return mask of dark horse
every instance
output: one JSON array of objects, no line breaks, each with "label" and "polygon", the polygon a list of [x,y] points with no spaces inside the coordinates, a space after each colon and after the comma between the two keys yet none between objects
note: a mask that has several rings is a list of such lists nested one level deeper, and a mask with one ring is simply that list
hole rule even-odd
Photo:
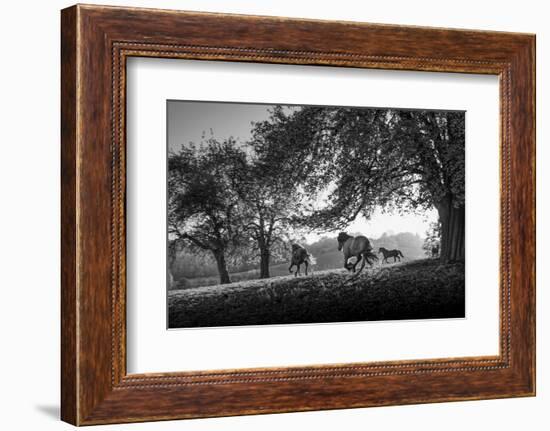
[{"label": "dark horse", "polygon": [[388,262],[387,259],[393,257],[395,263],[397,260],[401,261],[401,257],[404,257],[401,251],[397,249],[389,250],[383,247],[380,247],[378,252],[383,254],[384,257],[383,262]]},{"label": "dark horse", "polygon": [[[337,240],[338,242],[338,250],[342,250],[344,255],[344,267],[348,270],[355,272],[356,267],[359,262],[362,261],[361,266],[357,274],[361,272],[365,266],[365,262],[372,266],[375,259],[378,260],[377,256],[372,253],[372,247],[368,239],[364,236],[353,237],[342,231],[338,236]],[[349,265],[348,260],[352,257],[356,257],[355,263]]]},{"label": "dark horse", "polygon": [[308,268],[309,264],[314,264],[315,262],[313,256],[310,255],[305,248],[297,244],[292,244],[292,249],[291,264],[289,268],[289,272],[292,272],[292,267],[296,266],[297,268],[295,272],[295,278],[300,272],[300,268],[301,264],[305,264],[305,275],[308,275]]}]

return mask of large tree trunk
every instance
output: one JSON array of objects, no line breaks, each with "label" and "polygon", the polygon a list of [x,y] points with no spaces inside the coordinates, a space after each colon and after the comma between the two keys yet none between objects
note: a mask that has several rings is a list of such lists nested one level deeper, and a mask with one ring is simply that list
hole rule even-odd
[{"label": "large tree trunk", "polygon": [[230,279],[225,259],[225,256],[223,251],[215,251],[214,254],[215,260],[216,258],[217,267],[220,279],[220,284],[227,284],[231,282]]},{"label": "large tree trunk", "polygon": [[465,210],[464,206],[455,207],[451,198],[447,197],[440,202],[435,206],[438,210],[441,227],[441,233],[440,256],[441,261],[445,263],[456,261],[463,261],[465,258]]},{"label": "large tree trunk", "polygon": [[269,278],[270,276],[269,271],[269,267],[270,255],[269,250],[261,250],[260,255],[260,278],[262,279]]},{"label": "large tree trunk", "polygon": [[257,238],[257,242],[258,248],[260,252],[260,279],[265,279],[270,277],[269,272],[269,268],[270,252],[268,244],[268,240],[267,240],[263,230],[264,223],[262,218],[260,218],[260,224],[261,230]]}]

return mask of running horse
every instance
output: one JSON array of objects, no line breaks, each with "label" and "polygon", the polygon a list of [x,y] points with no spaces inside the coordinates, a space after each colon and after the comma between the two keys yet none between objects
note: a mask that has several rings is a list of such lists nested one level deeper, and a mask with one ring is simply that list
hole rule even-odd
[{"label": "running horse", "polygon": [[404,257],[401,251],[397,249],[389,250],[383,247],[380,247],[378,253],[382,253],[384,257],[383,262],[389,263],[387,259],[393,257],[394,259],[394,264],[397,260],[401,261],[401,258]]},{"label": "running horse", "polygon": [[296,266],[295,277],[300,273],[300,268],[301,264],[305,264],[305,275],[308,276],[308,268],[309,264],[315,264],[314,258],[308,252],[305,248],[297,244],[292,244],[292,249],[291,264],[289,268],[289,272],[293,272],[292,271],[293,266]]},{"label": "running horse", "polygon": [[[372,267],[374,260],[378,260],[377,256],[372,253],[372,247],[369,241],[366,237],[361,235],[354,237],[349,235],[345,232],[341,232],[337,237],[338,245],[338,250],[342,251],[344,255],[344,267],[349,271],[355,272],[357,264],[361,261],[361,265],[356,275],[358,275],[363,270],[366,261]],[[349,264],[349,259],[353,257],[357,258],[354,264]]]}]

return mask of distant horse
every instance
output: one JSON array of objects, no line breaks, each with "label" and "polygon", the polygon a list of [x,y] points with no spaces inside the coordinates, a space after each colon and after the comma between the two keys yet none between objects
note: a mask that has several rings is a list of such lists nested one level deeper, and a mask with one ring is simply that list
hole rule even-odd
[{"label": "distant horse", "polygon": [[289,268],[289,272],[292,272],[292,267],[296,266],[297,268],[295,272],[295,278],[300,272],[300,268],[301,264],[305,264],[305,275],[308,276],[308,268],[309,264],[314,264],[315,262],[314,258],[308,252],[305,248],[297,244],[292,244],[292,249],[291,264]]},{"label": "distant horse", "polygon": [[397,249],[389,250],[383,247],[380,247],[378,253],[382,253],[384,257],[383,262],[384,262],[388,263],[387,259],[393,257],[395,263],[397,260],[401,261],[401,257],[404,257],[401,251]]},{"label": "distant horse", "polygon": [[[363,261],[357,275],[362,271],[366,262],[372,267],[374,260],[378,260],[377,256],[372,253],[372,247],[368,239],[364,236],[353,237],[342,231],[337,237],[338,245],[338,250],[343,251],[344,257],[344,267],[349,271],[355,272],[356,267],[359,262]],[[354,264],[348,264],[349,259],[353,257],[357,258]]]},{"label": "distant horse", "polygon": [[431,249],[431,252],[432,258],[437,258],[439,254],[439,245],[433,245]]}]

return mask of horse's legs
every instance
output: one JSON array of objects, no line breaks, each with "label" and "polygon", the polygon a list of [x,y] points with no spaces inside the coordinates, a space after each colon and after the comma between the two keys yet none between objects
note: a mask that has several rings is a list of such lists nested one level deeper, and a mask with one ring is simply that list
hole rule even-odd
[{"label": "horse's legs", "polygon": [[361,273],[364,268],[365,264],[366,259],[367,261],[367,256],[365,255],[361,256],[363,257],[361,264],[361,265],[358,272],[357,271],[357,275]]},{"label": "horse's legs", "polygon": [[344,268],[349,271],[350,269],[350,267],[348,265],[348,260],[350,258],[345,255],[344,256]]},{"label": "horse's legs", "polygon": [[292,267],[294,266],[294,262],[293,264],[292,262],[289,268],[289,272],[292,273]]},{"label": "horse's legs", "polygon": [[299,273],[300,269],[300,267],[301,263],[299,263],[296,265],[297,269],[295,273],[295,277],[297,277]]},{"label": "horse's legs", "polygon": [[308,273],[308,261],[306,261],[308,260],[304,261],[305,267],[305,274],[307,277]]},{"label": "horse's legs", "polygon": [[361,253],[360,255],[359,253],[356,257],[357,259],[354,265],[353,266],[353,272],[355,272],[357,264],[361,261],[362,257]]}]

